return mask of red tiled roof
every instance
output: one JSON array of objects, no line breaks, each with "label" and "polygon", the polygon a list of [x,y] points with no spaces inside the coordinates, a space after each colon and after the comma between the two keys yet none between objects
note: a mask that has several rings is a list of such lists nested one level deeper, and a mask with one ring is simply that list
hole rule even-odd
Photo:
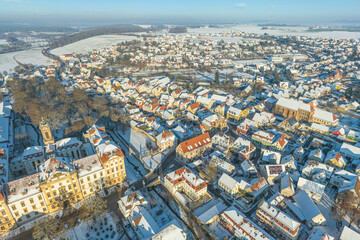
[{"label": "red tiled roof", "polygon": [[[110,151],[109,153],[105,153],[100,156],[100,161],[102,164],[106,162],[109,158],[111,154]],[[122,151],[119,149],[115,152],[115,156],[116,155],[120,157],[123,157],[124,156]]]},{"label": "red tiled roof", "polygon": [[197,103],[194,103],[189,106],[191,110],[192,109],[193,110],[200,107],[200,104],[196,102]]},{"label": "red tiled roof", "polygon": [[179,144],[181,147],[182,151],[184,154],[192,151],[196,149],[212,143],[209,133],[206,133],[188,140],[183,142]]}]

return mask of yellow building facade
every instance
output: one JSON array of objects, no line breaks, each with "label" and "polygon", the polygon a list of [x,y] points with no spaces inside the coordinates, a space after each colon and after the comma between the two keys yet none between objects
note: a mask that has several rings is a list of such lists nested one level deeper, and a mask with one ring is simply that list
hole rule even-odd
[{"label": "yellow building facade", "polygon": [[39,166],[39,172],[28,176],[5,183],[0,188],[0,234],[4,233],[17,226],[48,213],[52,213],[72,205],[89,196],[107,188],[114,186],[124,181],[126,177],[124,161],[124,156],[121,150],[116,146],[108,141],[97,146],[96,150],[96,154],[76,160],[72,160],[68,157],[49,155]]}]

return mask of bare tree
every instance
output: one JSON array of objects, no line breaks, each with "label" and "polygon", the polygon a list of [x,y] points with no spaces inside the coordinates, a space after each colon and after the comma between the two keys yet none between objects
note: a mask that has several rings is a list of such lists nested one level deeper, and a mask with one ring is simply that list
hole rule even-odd
[{"label": "bare tree", "polygon": [[52,240],[57,233],[59,232],[58,225],[56,221],[53,217],[47,216],[49,217],[45,217],[38,221],[36,223],[33,229],[33,235],[32,233],[33,239],[35,239]]},{"label": "bare tree", "polygon": [[94,194],[86,199],[84,205],[87,211],[93,216],[97,216],[103,213],[107,207],[107,202],[97,194]]},{"label": "bare tree", "polygon": [[331,209],[333,215],[335,219],[340,220],[345,216],[347,215],[350,219],[349,223],[349,227],[354,221],[358,221],[360,218],[360,203],[359,198],[354,192],[350,191],[345,191],[338,194],[335,202]]}]

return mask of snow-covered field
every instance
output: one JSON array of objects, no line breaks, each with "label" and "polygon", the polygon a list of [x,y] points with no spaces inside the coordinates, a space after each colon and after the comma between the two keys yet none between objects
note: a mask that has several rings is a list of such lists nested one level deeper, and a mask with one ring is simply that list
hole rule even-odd
[{"label": "snow-covered field", "polygon": [[11,72],[17,65],[17,64],[13,58],[13,56],[25,53],[25,51],[16,51],[18,52],[14,52],[8,53],[0,54],[0,72],[7,71],[7,72]]},{"label": "snow-covered field", "polygon": [[42,65],[49,65],[53,63],[53,60],[49,58],[44,56],[41,52],[41,48],[34,48],[29,50],[28,50],[16,55],[15,54],[15,59],[21,63],[25,64]]},{"label": "snow-covered field", "polygon": [[6,71],[10,73],[10,72],[14,71],[14,69],[17,65],[16,60],[15,62],[14,58],[18,61],[25,64],[29,64],[30,63],[34,65],[48,65],[52,64],[52,60],[42,55],[41,50],[40,48],[36,48],[28,50],[27,50],[8,53],[2,54],[0,54],[0,72]]},{"label": "snow-covered field", "polygon": [[9,45],[9,43],[5,40],[7,39],[0,39],[0,45]]},{"label": "snow-covered field", "polygon": [[307,32],[308,27],[272,27],[269,29],[262,29],[262,27],[255,25],[247,24],[249,25],[239,25],[227,26],[216,28],[188,28],[188,33],[203,34],[211,33],[215,33],[232,32],[230,31],[239,32],[243,32],[261,34],[267,33],[271,35],[285,35],[298,36],[319,37],[323,37],[340,38],[344,39],[349,38],[356,38],[356,39],[360,38],[360,32],[347,32],[343,31],[323,32]]},{"label": "snow-covered field", "polygon": [[136,36],[116,35],[101,35],[103,36],[99,36],[93,37],[76,42],[59,48],[54,49],[50,52],[52,53],[59,56],[70,53],[86,54],[87,53],[94,49],[97,49],[110,47],[122,42],[136,39],[140,40],[142,40],[135,37]]}]

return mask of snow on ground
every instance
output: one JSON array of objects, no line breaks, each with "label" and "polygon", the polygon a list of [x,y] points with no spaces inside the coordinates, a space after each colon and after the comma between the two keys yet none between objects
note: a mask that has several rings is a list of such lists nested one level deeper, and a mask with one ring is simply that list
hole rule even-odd
[{"label": "snow on ground", "polygon": [[146,143],[149,142],[154,145],[155,143],[149,138],[145,135],[141,133],[130,128],[127,128],[124,133],[122,130],[118,130],[118,134],[128,143],[139,153],[143,155],[149,153],[149,151],[146,146]]},{"label": "snow on ground", "polygon": [[320,211],[326,219],[326,226],[313,227],[316,228],[320,228],[322,229],[329,234],[337,239],[338,239],[340,235],[340,231],[336,228],[336,221],[331,215],[331,206],[333,205],[334,201],[333,201],[335,197],[336,193],[334,189],[326,188],[325,192],[320,202],[318,203],[315,202]]},{"label": "snow on ground", "polygon": [[131,164],[129,163],[127,157],[125,160],[125,164],[126,176],[129,181],[130,185],[131,184],[137,181],[138,179],[139,178],[137,177],[141,178],[140,174],[138,177],[138,174],[137,172]]},{"label": "snow on ground", "polygon": [[103,35],[101,36],[97,36],[82,40],[73,43],[62,47],[51,50],[51,53],[61,56],[62,55],[70,53],[85,54],[92,51],[94,49],[107,48],[122,42],[136,39],[140,40],[134,36],[118,35]]},{"label": "snow on ground", "polygon": [[203,38],[207,40],[215,41],[219,41],[223,40],[225,42],[237,42],[254,41],[258,41],[258,39],[250,38],[236,37],[220,36],[204,36]]},{"label": "snow on ground", "polygon": [[0,72],[6,71],[10,73],[11,72],[12,72],[17,65],[17,64],[13,58],[16,55],[22,54],[26,52],[27,51],[16,51],[18,52],[14,52],[8,53],[0,54]]},{"label": "snow on ground", "polygon": [[68,230],[57,238],[62,239],[86,239],[90,240],[101,239],[119,239],[122,235],[122,231],[118,233],[116,226],[117,219],[114,214],[110,213],[106,213],[98,217],[93,222],[93,219],[89,219],[83,222],[77,226],[73,228]]},{"label": "snow on ground", "polygon": [[6,39],[0,39],[0,45],[9,45],[9,44]]},{"label": "snow on ground", "polygon": [[[323,229],[326,232],[332,236],[336,239],[339,239],[342,230],[344,226],[349,226],[349,218],[347,215],[342,221],[342,228],[341,226],[339,230],[336,225],[336,221],[331,215],[331,206],[333,205],[336,194],[335,190],[330,188],[326,188],[325,190],[325,194],[324,194],[320,203],[317,203],[317,206],[326,219],[326,226],[320,226],[314,227],[314,229],[319,228]],[[351,224],[351,229],[356,230],[354,231],[360,232],[360,230],[358,226],[356,226],[356,222],[353,222],[352,226]]]},{"label": "snow on ground", "polygon": [[[192,240],[193,236],[191,232],[186,226],[183,221],[188,220],[188,216],[177,204],[172,198],[169,198],[169,203],[171,206],[172,210],[176,212],[181,218],[180,220],[162,200],[153,190],[148,193],[153,197],[157,204],[166,214],[169,218],[169,219],[173,221],[175,220],[177,224],[176,225],[182,228],[187,235],[187,240]],[[162,192],[159,193],[160,189],[156,189],[156,190],[160,195],[161,193]],[[160,219],[162,222],[161,218]]]},{"label": "snow on ground", "polygon": [[229,231],[222,226],[221,226],[219,218],[209,225],[209,227],[214,234],[219,238],[217,239],[227,239],[231,237],[232,235]]},{"label": "snow on ground", "polygon": [[320,37],[340,38],[344,39],[351,38],[356,39],[360,38],[360,32],[333,31],[333,32],[328,31],[322,32],[307,32],[308,27],[272,27],[269,29],[264,29],[260,26],[255,25],[251,24],[244,25],[232,25],[224,26],[217,28],[207,28],[209,27],[201,28],[188,28],[188,33],[202,34],[215,33],[232,32],[230,31],[239,32],[245,32],[249,33],[262,34],[267,33],[271,35],[282,35],[280,36],[286,35],[297,36]]},{"label": "snow on ground", "polygon": [[341,119],[340,117],[339,122],[339,126],[336,127],[343,127],[348,129],[352,129],[356,130],[358,126],[359,128],[360,126],[360,119],[352,117],[346,116],[345,117]]},{"label": "snow on ground", "polygon": [[53,62],[53,60],[43,55],[40,48],[34,48],[29,50],[28,50],[15,55],[15,59],[21,63],[26,64],[30,64],[30,63],[36,66],[41,65],[51,65]]},{"label": "snow on ground", "polygon": [[143,163],[147,166],[148,166],[148,168],[153,170],[157,168],[157,166],[161,163],[163,159],[166,155],[168,152],[169,151],[165,151],[163,152],[158,153],[155,155],[151,156],[151,155],[147,157],[142,158]]},{"label": "snow on ground", "polygon": [[233,61],[234,66],[235,65],[239,65],[241,64],[246,65],[250,65],[260,63],[265,63],[269,62],[265,59],[255,59],[253,60],[241,60]]}]

